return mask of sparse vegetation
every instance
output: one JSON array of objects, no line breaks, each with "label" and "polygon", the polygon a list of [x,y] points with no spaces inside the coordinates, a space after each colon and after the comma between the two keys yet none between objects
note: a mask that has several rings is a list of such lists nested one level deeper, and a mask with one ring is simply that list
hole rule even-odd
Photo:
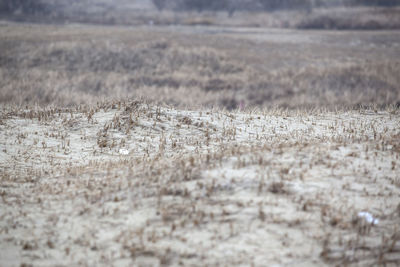
[{"label": "sparse vegetation", "polygon": [[[20,257],[0,258],[5,265],[39,261],[51,265],[61,261],[73,265],[85,264],[108,265],[122,261],[132,264],[188,265],[201,263],[234,265],[240,263],[262,265],[266,262],[284,264],[294,261],[306,263],[336,265],[391,265],[399,261],[400,244],[397,223],[399,219],[398,167],[399,149],[399,109],[373,110],[368,108],[350,112],[294,111],[279,109],[245,112],[217,110],[184,111],[139,101],[102,101],[94,105],[82,105],[71,108],[3,105],[1,111],[0,139],[1,199],[0,244],[6,244],[8,254],[23,251]],[[364,209],[380,219],[378,225],[369,224],[356,214]],[[271,253],[259,253],[255,250],[249,254],[241,251],[262,246]],[[280,249],[265,248],[266,240]],[[225,246],[229,246],[230,258],[225,257]],[[35,230],[34,236],[24,233]],[[242,240],[252,241],[241,245]]]},{"label": "sparse vegetation", "polygon": [[[160,27],[155,25],[139,27],[102,27],[91,25],[47,25],[19,24],[2,21],[0,25],[0,266],[52,266],[62,264],[70,266],[204,266],[264,266],[268,265],[395,266],[400,262],[400,170],[400,63],[399,59],[400,35],[395,31],[311,31],[221,27]],[[252,13],[250,24],[277,16],[292,16],[284,27],[297,27],[303,11],[281,10],[266,17],[264,12]],[[219,13],[202,12],[185,12],[175,15],[187,24],[214,23]],[[241,11],[222,18],[240,26],[250,15]],[[160,14],[161,20],[171,15],[167,1]],[[264,24],[279,23],[287,19],[281,18]],[[75,1],[76,6],[86,5],[87,1]],[[323,11],[314,9],[309,17]],[[138,21],[154,17],[143,15]],[[86,18],[82,12],[77,17]]]}]

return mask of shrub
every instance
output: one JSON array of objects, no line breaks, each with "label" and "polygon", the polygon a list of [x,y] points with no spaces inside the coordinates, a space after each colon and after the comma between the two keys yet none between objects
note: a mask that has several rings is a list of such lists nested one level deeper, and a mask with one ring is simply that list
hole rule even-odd
[{"label": "shrub", "polygon": [[152,0],[152,2],[156,8],[160,11],[162,11],[166,6],[166,0]]},{"label": "shrub", "polygon": [[266,10],[270,10],[270,11],[282,9],[311,9],[313,5],[312,1],[310,0],[259,0],[259,1],[264,8]]},{"label": "shrub", "polygon": [[400,5],[400,0],[353,0],[354,4],[361,5],[379,6],[384,6],[388,7],[389,6],[393,6]]},{"label": "shrub", "polygon": [[42,14],[47,12],[47,6],[43,3],[41,1],[33,0],[0,0],[0,13],[7,14],[13,14],[17,13],[24,14]]}]

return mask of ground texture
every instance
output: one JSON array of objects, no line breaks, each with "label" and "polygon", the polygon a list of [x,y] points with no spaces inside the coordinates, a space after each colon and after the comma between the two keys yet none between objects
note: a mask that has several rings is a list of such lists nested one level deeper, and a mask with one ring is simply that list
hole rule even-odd
[{"label": "ground texture", "polygon": [[[157,266],[161,265],[212,266],[253,265],[258,266],[378,265],[396,266],[400,261],[400,165],[400,118],[398,109],[342,111],[331,112],[323,111],[248,110],[242,111],[210,110],[183,110],[136,101],[98,103],[71,108],[1,105],[0,117],[0,266],[73,266]],[[364,210],[378,220],[369,222],[358,214]]]}]

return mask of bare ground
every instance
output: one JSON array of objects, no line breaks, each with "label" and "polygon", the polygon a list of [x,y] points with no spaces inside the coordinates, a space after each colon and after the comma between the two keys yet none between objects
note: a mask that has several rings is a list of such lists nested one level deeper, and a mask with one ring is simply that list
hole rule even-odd
[{"label": "bare ground", "polygon": [[[396,266],[400,260],[400,174],[399,170],[400,36],[397,31],[310,31],[215,27],[148,27],[105,27],[85,25],[52,26],[1,22],[0,30],[0,265],[11,266],[144,266],[173,265],[198,266],[267,265],[290,266],[382,265]],[[359,212],[368,212],[379,221],[368,222]]]},{"label": "bare ground", "polygon": [[[94,106],[82,106],[74,108],[2,106],[0,125],[0,264],[6,266],[29,264],[36,266],[133,266],[185,265],[190,266],[275,265],[282,266],[377,265],[396,266],[400,260],[400,182],[399,178],[400,124],[398,109],[376,110],[295,112],[276,109],[263,111],[183,110],[135,101],[100,103]],[[380,221],[376,224],[369,223],[357,214],[364,210]]]}]

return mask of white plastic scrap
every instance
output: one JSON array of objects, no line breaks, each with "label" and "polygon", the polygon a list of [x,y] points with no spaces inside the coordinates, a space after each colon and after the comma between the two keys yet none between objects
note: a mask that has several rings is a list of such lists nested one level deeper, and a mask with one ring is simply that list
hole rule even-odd
[{"label": "white plastic scrap", "polygon": [[379,223],[379,219],[375,218],[368,212],[359,212],[357,217],[364,218],[366,222],[371,224],[375,225]]},{"label": "white plastic scrap", "polygon": [[121,155],[128,155],[129,154],[129,150],[125,149],[120,149],[119,152]]}]

